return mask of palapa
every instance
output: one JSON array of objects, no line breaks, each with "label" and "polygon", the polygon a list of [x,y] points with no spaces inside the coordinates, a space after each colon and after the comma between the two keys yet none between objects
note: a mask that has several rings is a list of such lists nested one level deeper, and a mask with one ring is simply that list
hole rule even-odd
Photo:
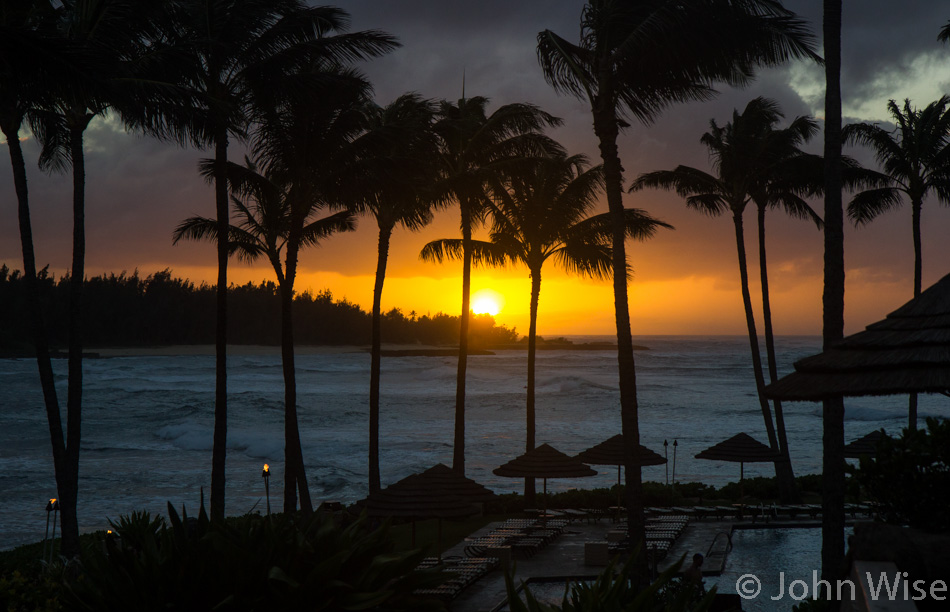
[{"label": "palapa", "polygon": [[868,325],[864,331],[847,337],[819,354],[802,359],[793,364],[796,371],[765,387],[767,396],[780,400],[817,401],[839,396],[872,396],[914,393],[947,393],[950,388],[950,275],[947,275],[881,321]]},{"label": "palapa", "polygon": [[744,433],[740,433],[695,455],[697,459],[740,462],[740,499],[744,499],[743,481],[744,477],[744,462],[773,462],[780,458],[780,455],[769,447]]},{"label": "palapa", "polygon": [[[618,476],[618,509],[621,505],[620,497],[621,469],[625,463],[624,454],[624,440],[622,434],[617,434],[607,440],[587,449],[574,457],[586,464],[603,465],[616,465]],[[638,462],[641,467],[660,465],[667,463],[667,459],[641,444],[639,448]]]},{"label": "palapa", "polygon": [[[447,480],[438,474],[426,476],[426,472],[411,475],[383,489],[373,493],[358,503],[370,516],[381,517],[407,517],[412,519],[411,536],[411,545],[415,547],[415,519],[438,518],[438,555],[441,559],[442,539],[442,519],[467,517],[479,513],[479,508],[473,504],[474,499],[466,498],[465,493],[448,486],[435,486],[433,479]],[[476,492],[476,496],[485,497],[482,493]],[[462,485],[473,490],[469,485]],[[470,481],[477,486],[482,486]]]},{"label": "palapa", "polygon": [[874,457],[877,453],[877,446],[881,439],[888,437],[883,429],[873,431],[866,435],[851,442],[844,447],[844,458],[860,459],[863,456]]},{"label": "palapa", "polygon": [[548,478],[573,478],[595,476],[597,472],[575,458],[561,452],[547,444],[543,444],[493,470],[494,475],[506,477],[527,478],[543,478],[544,503],[546,512],[546,482]]},{"label": "palapa", "polygon": [[580,461],[561,452],[547,444],[543,444],[493,470],[494,475],[506,477],[543,478],[565,478],[584,477],[596,475],[595,471]]},{"label": "palapa", "polygon": [[[614,465],[621,466],[625,463],[624,458],[623,434],[617,434],[607,440],[587,449],[574,457],[585,464],[604,465]],[[665,464],[668,460],[641,444],[639,448],[639,465],[644,466],[652,466]]]},{"label": "palapa", "polygon": [[459,493],[433,486],[430,481],[421,474],[413,474],[379,491],[372,493],[359,504],[366,509],[370,516],[385,517],[442,518],[452,518],[468,516],[478,513],[478,508],[470,501],[466,501]]},{"label": "palapa", "polygon": [[496,495],[489,489],[477,482],[460,474],[443,464],[440,463],[418,474],[429,486],[458,496],[467,502],[482,503],[495,499]]}]

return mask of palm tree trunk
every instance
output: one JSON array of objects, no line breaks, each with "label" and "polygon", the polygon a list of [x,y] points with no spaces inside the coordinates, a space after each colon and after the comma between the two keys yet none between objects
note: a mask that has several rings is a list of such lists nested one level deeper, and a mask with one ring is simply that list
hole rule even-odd
[{"label": "palm tree trunk", "polygon": [[[599,108],[593,108],[595,134],[599,140],[599,147],[604,166],[605,188],[612,228],[612,265],[614,300],[618,347],[618,362],[622,434],[624,439],[625,471],[625,492],[628,521],[628,534],[634,545],[645,543],[645,525],[642,500],[642,478],[639,457],[640,436],[639,431],[637,387],[627,290],[627,266],[625,250],[625,224],[622,197],[622,170],[616,142],[619,131],[613,107]],[[638,564],[642,570],[646,568],[646,557],[642,553]],[[601,90],[601,96],[609,97],[606,91]]]},{"label": "palm tree trunk", "polygon": [[468,202],[460,199],[463,255],[462,300],[462,310],[460,322],[459,354],[458,361],[453,464],[453,470],[464,476],[465,466],[465,394],[468,348],[468,336],[469,324],[471,267],[472,263],[472,220]]},{"label": "palm tree trunk", "polygon": [[309,516],[313,511],[303,459],[298,425],[293,324],[293,290],[296,274],[299,246],[299,229],[287,240],[286,271],[284,281],[281,285],[281,340],[282,362],[285,387],[285,467],[284,512],[295,512],[297,505],[296,493],[299,489],[301,511]]},{"label": "palm tree trunk", "polygon": [[215,139],[215,191],[217,230],[217,249],[218,273],[216,291],[216,376],[210,507],[211,520],[223,520],[225,515],[225,478],[227,435],[227,272],[229,249],[229,210],[227,173],[228,137],[226,129],[219,129]]},{"label": "palm tree trunk", "polygon": [[[823,346],[826,350],[843,338],[845,275],[840,163],[841,153],[841,109],[842,103],[840,83],[841,57],[841,22],[842,0],[823,0],[823,24],[826,80],[824,162],[825,167],[824,249],[823,332]],[[822,578],[832,583],[845,572],[844,503],[844,400],[840,396],[824,400],[823,405],[823,468],[822,522]]]},{"label": "palm tree trunk", "polygon": [[[753,371],[757,393],[765,425],[770,448],[774,451],[779,451],[770,408],[764,393],[764,378],[759,347],[753,313],[749,285],[747,266],[747,259],[744,240],[743,223],[741,212],[734,212],[733,216],[735,229],[742,296],[753,364]],[[779,476],[779,468],[776,462],[776,475]]]},{"label": "palm tree trunk", "polygon": [[[757,212],[760,279],[763,305],[763,321],[767,354],[769,378],[771,384],[778,379],[776,356],[770,304],[768,274],[765,240],[765,215],[766,209],[764,205],[757,205]],[[780,500],[783,504],[799,503],[800,499],[795,482],[788,446],[787,435],[781,401],[776,398],[773,403],[779,450],[782,456],[782,461],[776,464],[777,469]]]},{"label": "palm tree trunk", "polygon": [[381,486],[379,460],[379,416],[381,353],[381,301],[389,250],[392,227],[385,228],[381,226],[378,241],[378,260],[374,288],[371,348],[370,404],[369,423],[369,489],[371,493],[380,490]]},{"label": "palm tree trunk", "polygon": [[[530,314],[528,341],[528,356],[526,414],[526,452],[535,449],[536,439],[535,406],[535,394],[536,380],[535,376],[537,332],[537,319],[541,281],[541,271],[539,267],[531,270],[531,291]],[[525,478],[525,505],[535,505],[535,478]]]},{"label": "palm tree trunk", "polygon": [[62,537],[62,554],[68,558],[80,554],[77,507],[83,383],[82,370],[82,292],[84,280],[85,236],[84,214],[85,202],[84,192],[85,176],[83,141],[84,126],[76,126],[71,130],[70,141],[73,175],[73,250],[69,289],[67,418],[65,463],[67,474],[59,491]]},{"label": "palm tree trunk", "polygon": [[68,476],[66,452],[61,418],[43,317],[43,312],[39,294],[31,223],[25,162],[18,133],[22,117],[17,117],[12,121],[4,121],[0,127],[7,141],[18,203],[18,219],[24,267],[24,277],[30,322],[30,327],[44,400],[52,449],[55,475],[58,490],[66,489]]},{"label": "palm tree trunk", "polygon": [[921,217],[922,201],[914,201],[912,204],[912,222],[913,240],[915,256],[914,273],[914,298],[920,295],[922,287],[922,255],[921,232]]},{"label": "palm tree trunk", "polygon": [[[914,298],[919,297],[922,289],[922,255],[921,232],[921,215],[922,203],[920,200],[912,202],[912,223],[913,239],[915,255]],[[918,417],[918,397],[917,393],[910,393],[909,399],[908,426],[910,430],[916,430]]]}]

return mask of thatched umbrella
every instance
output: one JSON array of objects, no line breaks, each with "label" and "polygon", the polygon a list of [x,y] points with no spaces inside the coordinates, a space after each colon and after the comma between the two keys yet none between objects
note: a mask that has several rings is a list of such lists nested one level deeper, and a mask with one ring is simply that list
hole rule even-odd
[{"label": "thatched umbrella", "polygon": [[561,452],[545,443],[493,470],[494,475],[506,477],[525,478],[543,478],[544,505],[543,511],[546,515],[546,482],[548,478],[572,478],[593,476],[598,473],[580,461]]},{"label": "thatched umbrella", "polygon": [[817,401],[842,396],[873,396],[915,393],[946,393],[950,388],[950,274],[883,319],[867,326],[865,331],[849,336],[821,353],[796,361],[794,372],[767,386],[766,393],[769,397],[784,400]]},{"label": "thatched umbrella", "polygon": [[440,463],[418,474],[427,485],[434,488],[457,496],[470,503],[483,503],[495,499],[496,495],[489,489],[473,480],[462,475],[443,464]]},{"label": "thatched umbrella", "polygon": [[860,459],[863,455],[869,457],[876,455],[878,442],[883,438],[887,438],[887,434],[882,430],[875,430],[866,435],[851,442],[844,447],[844,458]]},{"label": "thatched umbrella", "polygon": [[695,455],[696,459],[702,459],[735,462],[740,462],[740,502],[744,499],[743,481],[744,477],[744,462],[774,462],[780,456],[768,446],[756,440],[747,434],[740,433]]},{"label": "thatched umbrella", "polygon": [[[357,504],[365,509],[370,516],[379,517],[409,517],[412,521],[412,530],[411,543],[415,547],[415,519],[438,518],[438,554],[441,558],[442,540],[442,518],[460,518],[479,513],[473,499],[467,499],[461,489],[464,484],[454,490],[447,486],[437,486],[432,480],[443,478],[437,474],[434,478],[423,473],[411,475],[379,491],[372,493]],[[484,500],[485,495],[477,491],[475,495]],[[482,486],[470,481],[477,487]]]},{"label": "thatched umbrella", "polygon": [[[617,434],[607,440],[587,449],[574,457],[585,464],[602,465],[616,465],[618,470],[618,507],[621,506],[620,498],[621,472],[622,468],[625,463],[623,435]],[[638,462],[640,466],[652,466],[665,464],[668,460],[641,444],[639,448]]]}]

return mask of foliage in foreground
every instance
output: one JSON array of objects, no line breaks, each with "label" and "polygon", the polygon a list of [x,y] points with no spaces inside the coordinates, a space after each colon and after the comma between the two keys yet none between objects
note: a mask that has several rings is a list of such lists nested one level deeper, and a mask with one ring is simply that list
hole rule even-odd
[{"label": "foliage in foreground", "polygon": [[862,458],[859,466],[853,474],[871,499],[881,504],[879,513],[886,522],[901,525],[905,525],[936,533],[950,532],[950,420],[927,418],[927,430],[914,430],[904,429],[901,436],[896,438],[883,437],[879,443],[876,457]]},{"label": "foliage in foreground", "polygon": [[509,609],[515,612],[587,612],[604,611],[629,612],[703,612],[708,611],[715,597],[715,587],[703,596],[690,586],[673,578],[682,565],[682,560],[665,571],[653,582],[645,587],[638,586],[634,568],[634,554],[618,571],[615,561],[611,562],[595,581],[588,583],[575,583],[564,596],[560,605],[547,604],[539,601],[532,593],[528,585],[524,583],[521,594],[517,593],[511,573],[505,575]]},{"label": "foliage in foreground", "polygon": [[386,528],[370,531],[363,518],[341,528],[329,513],[318,512],[308,518],[285,515],[250,515],[226,522],[210,522],[202,506],[197,519],[179,516],[169,504],[168,524],[145,513],[135,514],[112,525],[115,533],[101,537],[83,550],[83,572],[66,584],[65,607],[71,610],[353,610],[412,610],[441,609],[438,603],[414,598],[412,590],[442,582],[440,573],[415,571],[422,551],[395,553]]}]

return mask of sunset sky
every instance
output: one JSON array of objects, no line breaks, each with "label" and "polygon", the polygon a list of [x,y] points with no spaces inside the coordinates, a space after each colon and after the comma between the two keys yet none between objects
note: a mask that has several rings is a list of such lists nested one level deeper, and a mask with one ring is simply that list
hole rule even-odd
[{"label": "sunset sky", "polygon": [[[416,91],[428,98],[456,100],[461,94],[463,70],[467,95],[489,96],[493,109],[508,102],[531,102],[564,119],[564,126],[550,133],[572,153],[583,153],[599,163],[588,106],[582,101],[556,95],[544,81],[535,54],[536,34],[545,28],[576,41],[582,2],[537,0],[464,2],[359,0],[341,3],[352,15],[351,29],[382,29],[398,37],[403,47],[384,58],[360,66],[373,82],[378,102],[385,104],[405,91]],[[211,243],[171,244],[172,229],[183,219],[194,214],[213,216],[213,191],[196,173],[196,161],[209,154],[125,133],[115,120],[98,120],[87,133],[87,274],[138,270],[145,275],[164,268],[196,281],[214,281],[215,252]],[[686,209],[680,197],[664,192],[648,191],[625,197],[625,206],[642,208],[677,227],[628,250],[635,274],[629,293],[634,334],[744,334],[734,236],[730,217],[710,218]],[[920,0],[900,5],[888,0],[844,2],[843,89],[845,121],[887,121],[886,100],[908,98],[921,107],[950,91],[950,47],[936,42],[937,32],[950,18],[946,0]],[[715,101],[673,107],[652,126],[633,125],[620,137],[620,150],[628,182],[642,172],[688,165],[709,169],[709,159],[699,140],[713,118],[722,125],[751,99],[761,95],[777,99],[787,116],[822,115],[824,78],[821,67],[800,63],[763,72],[746,90],[723,89]],[[846,233],[846,332],[855,332],[904,303],[912,295],[913,257],[909,206]],[[771,292],[777,334],[820,334],[822,236],[812,223],[785,219],[776,211],[768,221]],[[418,252],[429,240],[458,236],[458,211],[452,208],[438,214],[433,224],[417,234],[398,230],[393,237],[383,305],[421,313],[458,313],[460,306],[460,263],[432,264],[420,262]],[[328,290],[370,308],[376,257],[376,227],[372,218],[363,218],[356,233],[334,237],[303,255],[298,289]],[[543,274],[539,326],[540,334],[608,334],[614,330],[611,284],[568,276],[549,263]],[[63,176],[45,176],[36,167],[37,147],[26,141],[37,261],[61,275],[69,265],[71,243],[70,180]],[[525,269],[475,270],[471,289],[496,291],[505,301],[495,320],[527,332],[529,280]],[[950,272],[946,236],[950,234],[950,210],[933,200],[924,204],[924,287]],[[5,153],[0,178],[0,263],[22,268],[10,166]],[[271,269],[233,262],[229,278],[237,283],[273,278]],[[787,1],[785,5],[809,19],[820,41],[821,1]],[[754,217],[750,209],[746,221],[748,250],[755,252]],[[863,163],[874,165],[867,151],[848,150]],[[809,150],[821,152],[820,136]]]}]

